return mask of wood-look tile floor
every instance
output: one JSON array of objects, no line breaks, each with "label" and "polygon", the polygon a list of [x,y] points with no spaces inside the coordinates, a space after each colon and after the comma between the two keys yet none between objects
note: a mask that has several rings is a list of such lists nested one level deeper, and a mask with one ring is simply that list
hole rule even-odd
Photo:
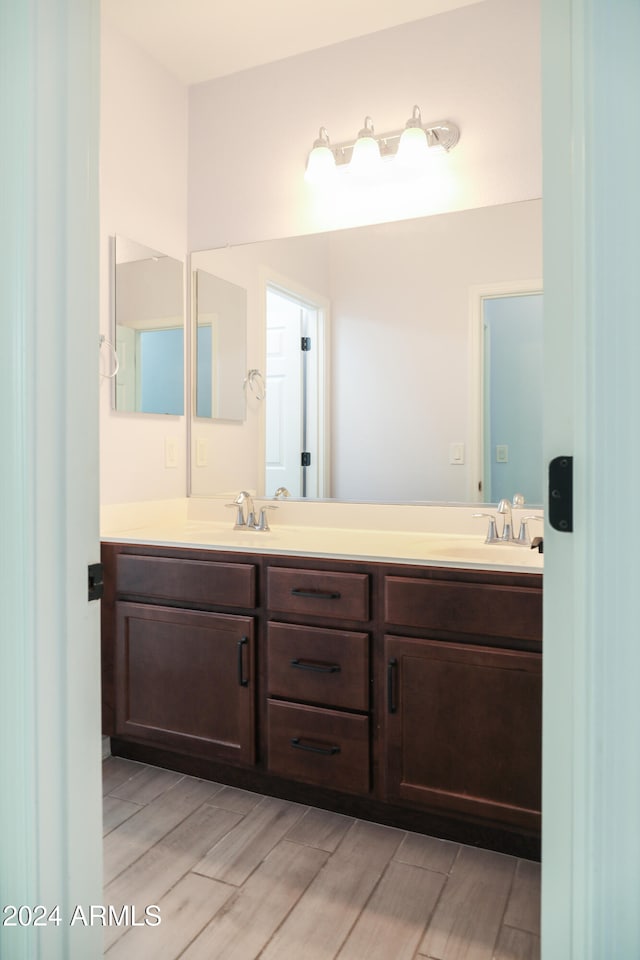
[{"label": "wood-look tile floor", "polygon": [[399,830],[201,780],[111,756],[103,762],[105,902],[119,910],[124,905],[135,906],[138,923],[152,904],[160,906],[161,922],[158,926],[106,926],[106,960],[395,960],[533,960],[539,958],[539,864]]}]

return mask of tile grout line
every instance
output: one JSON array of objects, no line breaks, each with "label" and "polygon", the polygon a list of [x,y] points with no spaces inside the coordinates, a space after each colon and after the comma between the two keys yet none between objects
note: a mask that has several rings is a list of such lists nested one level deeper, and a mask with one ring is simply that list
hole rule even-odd
[{"label": "tile grout line", "polygon": [[[131,867],[155,848],[166,839],[166,837],[179,827],[190,817],[194,815],[208,804],[204,801],[188,813],[178,822],[171,827],[167,832],[160,837],[149,847],[128,863],[126,867],[109,880],[108,884],[104,885],[105,889],[120,877]],[[246,815],[237,814],[241,817],[231,829],[237,827],[244,819]],[[190,870],[186,872],[194,872],[196,871]],[[219,841],[216,841],[215,847]],[[221,836],[220,840],[224,839]]]},{"label": "tile grout line", "polygon": [[496,950],[503,927],[505,926],[504,921],[509,904],[509,902],[515,886],[515,880],[518,868],[519,858],[515,858],[515,863],[508,893],[505,899],[504,907],[502,913],[501,918],[494,941],[491,954],[491,960],[494,960],[496,954]]},{"label": "tile grout line", "polygon": [[[359,911],[355,919],[333,957],[332,960],[338,960],[340,952],[342,951],[349,937],[356,925],[362,914],[371,900],[386,874],[393,859],[392,854],[373,887],[369,895]],[[398,841],[395,852],[398,850],[401,844],[407,836],[407,832],[403,831],[402,839]]]},{"label": "tile grout line", "polygon": [[[422,941],[428,932],[438,907],[446,889],[455,867],[462,853],[463,845],[458,843],[458,848],[455,856],[446,874],[444,874],[445,879],[438,896],[435,901],[423,933]],[[420,953],[420,946],[419,944],[416,951],[413,960],[435,960],[425,955]]]}]

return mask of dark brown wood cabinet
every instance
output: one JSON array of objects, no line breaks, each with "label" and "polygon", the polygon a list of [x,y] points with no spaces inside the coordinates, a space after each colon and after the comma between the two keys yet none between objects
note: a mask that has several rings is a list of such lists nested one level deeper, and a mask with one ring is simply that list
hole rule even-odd
[{"label": "dark brown wood cabinet", "polygon": [[255,563],[228,562],[210,551],[165,551],[133,545],[102,545],[106,587],[102,610],[103,728],[107,735],[189,756],[242,765],[252,765],[256,758],[256,702],[257,576]]},{"label": "dark brown wood cabinet", "polygon": [[212,549],[109,543],[102,545],[106,587],[103,602],[103,723],[114,753],[258,791],[452,839],[535,858],[539,848],[541,756],[542,575],[388,563],[227,552]]},{"label": "dark brown wood cabinet", "polygon": [[253,763],[255,755],[254,697],[254,618],[207,612],[199,612],[140,603],[118,602],[116,608],[116,696],[115,735],[138,738],[175,749],[231,762]]},{"label": "dark brown wood cabinet", "polygon": [[431,809],[444,810],[533,829],[540,826],[541,787],[540,768],[541,734],[541,657],[539,653],[386,635],[384,642],[386,682],[384,729],[387,798],[394,802],[405,802]]}]

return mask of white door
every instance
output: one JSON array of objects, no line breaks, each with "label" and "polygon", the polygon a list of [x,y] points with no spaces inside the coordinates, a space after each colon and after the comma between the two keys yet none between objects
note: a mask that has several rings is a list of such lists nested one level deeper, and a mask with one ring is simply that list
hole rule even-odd
[{"label": "white door", "polygon": [[[638,157],[640,153],[640,115],[637,92],[640,88],[640,4],[634,0],[542,0],[544,192],[545,376],[545,458],[574,455],[573,534],[545,528],[542,957],[546,960],[597,960],[640,957],[640,813],[640,755],[636,745],[640,723],[638,615],[638,554],[640,450],[640,381],[638,375],[640,328]],[[625,131],[618,144],[611,131]]]},{"label": "white door", "polygon": [[[97,0],[71,4],[40,0],[24,3],[2,3],[0,13],[0,61],[5,81],[0,84],[0,125],[3,132],[2,217],[0,264],[0,313],[3,325],[3,348],[0,352],[0,406],[4,423],[0,502],[2,512],[0,554],[0,729],[2,733],[0,820],[2,831],[0,866],[0,956],[9,960],[98,960],[102,955],[101,928],[71,921],[75,907],[102,903],[100,680],[99,602],[88,600],[88,565],[99,559],[98,486],[98,242],[98,163],[99,7]],[[9,906],[25,907],[11,927]],[[33,913],[42,904],[46,913]]]},{"label": "white door", "polygon": [[322,465],[320,414],[322,382],[319,372],[319,357],[322,347],[318,317],[320,308],[301,299],[296,294],[267,285],[266,294],[266,401],[265,424],[265,495],[270,496],[280,487],[285,487],[293,497],[318,497],[320,488],[319,477]]}]

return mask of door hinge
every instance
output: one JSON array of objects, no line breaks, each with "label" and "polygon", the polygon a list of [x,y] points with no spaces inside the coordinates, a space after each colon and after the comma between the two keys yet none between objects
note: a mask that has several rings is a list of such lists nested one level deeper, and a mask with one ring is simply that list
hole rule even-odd
[{"label": "door hinge", "polygon": [[305,352],[311,350],[311,338],[302,336],[301,339],[301,351]]},{"label": "door hinge", "polygon": [[301,466],[305,467],[311,465],[311,456],[310,452],[304,451],[301,454]]},{"label": "door hinge", "polygon": [[549,512],[549,524],[555,529],[562,532],[573,532],[573,481],[572,472],[573,456],[558,456],[549,462],[549,488],[548,492]]},{"label": "door hinge", "polygon": [[98,600],[102,598],[104,591],[104,576],[102,563],[96,563],[88,565],[88,601]]}]

